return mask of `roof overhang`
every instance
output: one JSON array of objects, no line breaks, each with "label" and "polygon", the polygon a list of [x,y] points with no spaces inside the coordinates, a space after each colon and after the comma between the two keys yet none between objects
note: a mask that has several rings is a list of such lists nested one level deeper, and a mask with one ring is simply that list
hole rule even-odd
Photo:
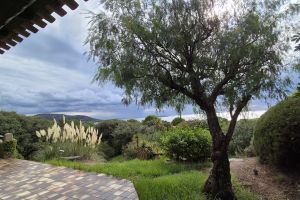
[{"label": "roof overhang", "polygon": [[78,5],[75,0],[1,0],[0,7],[0,54],[2,54],[13,46],[23,41],[23,39],[29,37],[31,33],[37,33],[39,30],[39,28],[44,28],[47,26],[47,22],[52,23],[56,20],[52,15],[54,12],[60,16],[64,16],[68,13],[62,8],[64,5],[68,6],[72,10],[76,9]]}]

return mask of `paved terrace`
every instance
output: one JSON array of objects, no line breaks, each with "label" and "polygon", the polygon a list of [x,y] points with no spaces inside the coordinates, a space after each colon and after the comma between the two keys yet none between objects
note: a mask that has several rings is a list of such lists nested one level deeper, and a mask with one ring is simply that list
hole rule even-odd
[{"label": "paved terrace", "polygon": [[132,183],[128,180],[120,179],[102,174],[88,173],[63,167],[56,167],[46,164],[22,160],[6,160],[0,159],[0,200],[31,199],[49,199],[62,200],[66,199],[111,200],[138,200],[137,194]]}]

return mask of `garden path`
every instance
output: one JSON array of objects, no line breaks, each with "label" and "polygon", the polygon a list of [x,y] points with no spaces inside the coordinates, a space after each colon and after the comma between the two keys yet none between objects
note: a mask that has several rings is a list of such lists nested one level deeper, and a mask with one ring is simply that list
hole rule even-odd
[{"label": "garden path", "polygon": [[23,199],[54,199],[58,200],[71,199],[89,199],[93,200],[97,199],[102,200],[138,200],[137,194],[133,185],[130,181],[109,176],[102,174],[88,173],[63,167],[56,167],[46,164],[31,161],[12,159],[6,160],[0,159],[0,200],[10,199],[8,200]]},{"label": "garden path", "polygon": [[[258,158],[254,157],[252,158],[246,158],[230,159],[230,163],[231,171],[239,180],[241,184],[249,188],[253,193],[257,194],[263,198],[260,199],[271,200],[300,200],[300,173],[284,173],[275,168],[271,166],[261,164],[258,162]],[[254,175],[254,170],[256,170],[258,174]]]}]

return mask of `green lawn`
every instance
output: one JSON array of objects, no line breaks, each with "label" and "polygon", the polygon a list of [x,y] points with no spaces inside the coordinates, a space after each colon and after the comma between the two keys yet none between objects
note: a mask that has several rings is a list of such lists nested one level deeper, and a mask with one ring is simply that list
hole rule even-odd
[{"label": "green lawn", "polygon": [[[135,159],[133,160],[120,162],[116,161],[112,161],[104,164],[90,165],[74,162],[58,160],[51,160],[46,162],[50,164],[60,166],[64,166],[85,171],[103,173],[131,180],[134,184],[140,200],[205,200],[206,198],[201,192],[203,186],[208,175],[200,171],[202,168],[209,166],[209,164],[189,164],[169,163],[162,159],[160,160],[156,160],[144,161]],[[234,179],[234,186],[238,200],[256,200],[255,196],[241,187]]]}]

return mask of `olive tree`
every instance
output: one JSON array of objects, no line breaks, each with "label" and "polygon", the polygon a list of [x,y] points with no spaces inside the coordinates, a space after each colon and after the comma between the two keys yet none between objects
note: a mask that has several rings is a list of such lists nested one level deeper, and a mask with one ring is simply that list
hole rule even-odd
[{"label": "olive tree", "polygon": [[[279,97],[284,95],[284,88],[290,82],[282,78],[281,74],[283,66],[279,52],[286,50],[285,44],[281,43],[280,33],[277,28],[279,16],[275,15],[276,5],[271,2],[238,1],[229,6],[231,10],[223,12],[225,5],[218,1],[201,0],[103,0],[104,11],[94,15],[91,22],[87,42],[90,46],[90,56],[99,63],[99,70],[95,77],[95,81],[112,81],[116,86],[125,89],[123,102],[127,104],[133,101],[143,105],[153,104],[158,108],[165,106],[172,106],[179,109],[186,104],[193,104],[206,114],[210,133],[213,140],[213,151],[211,158],[213,165],[210,175],[204,187],[204,191],[209,195],[228,200],[235,199],[231,183],[230,168],[227,151],[229,143],[232,137],[239,114],[249,103],[251,99],[256,98]],[[227,131],[222,131],[216,112],[220,107],[229,111],[231,118],[230,123]]]}]

